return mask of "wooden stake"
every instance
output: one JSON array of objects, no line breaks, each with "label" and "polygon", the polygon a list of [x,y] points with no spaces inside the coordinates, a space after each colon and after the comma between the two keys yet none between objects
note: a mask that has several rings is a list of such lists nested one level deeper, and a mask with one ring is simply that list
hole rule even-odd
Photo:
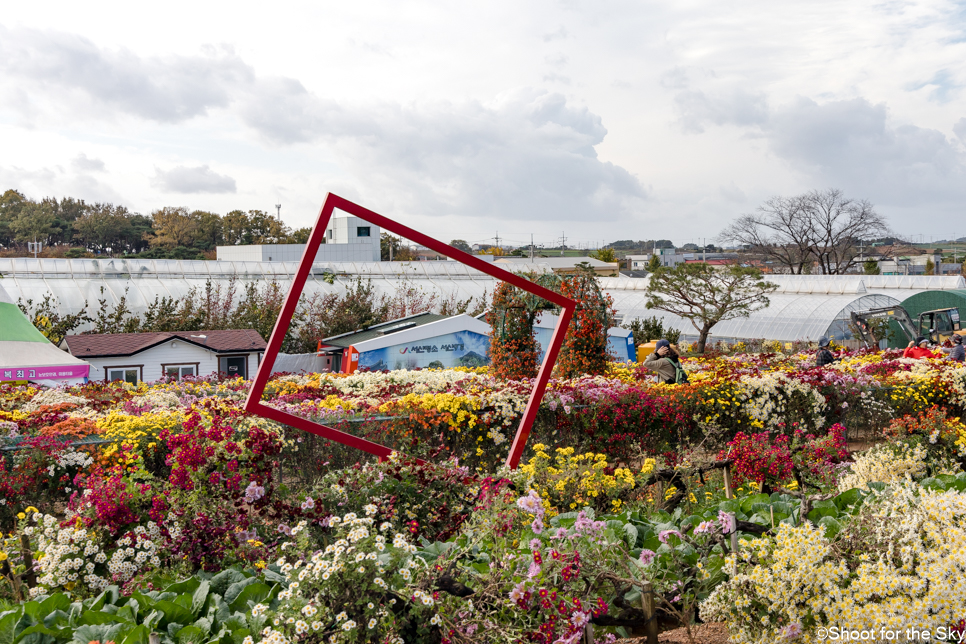
[{"label": "wooden stake", "polygon": [[34,564],[32,556],[32,552],[29,539],[27,535],[21,535],[21,552],[25,566],[25,570],[24,577],[29,588],[32,588],[36,586],[36,574],[34,570]]},{"label": "wooden stake", "polygon": [[773,506],[769,505],[771,524],[772,529],[776,528],[775,527],[774,513]]},{"label": "wooden stake", "polygon": [[594,630],[592,625],[589,623],[585,625],[583,635],[583,644],[595,644],[594,634]]},{"label": "wooden stake", "polygon": [[11,583],[14,600],[19,601],[21,600],[20,591],[20,578],[11,568],[8,560],[4,560],[0,566],[0,575],[7,578]]},{"label": "wooden stake", "polygon": [[725,489],[726,498],[731,499],[734,497],[733,491],[731,469],[730,465],[723,468],[724,479]]},{"label": "wooden stake", "polygon": [[645,628],[646,632],[646,640],[647,644],[658,644],[658,626],[653,587],[650,583],[644,583],[642,590],[642,600],[644,616],[647,621]]}]

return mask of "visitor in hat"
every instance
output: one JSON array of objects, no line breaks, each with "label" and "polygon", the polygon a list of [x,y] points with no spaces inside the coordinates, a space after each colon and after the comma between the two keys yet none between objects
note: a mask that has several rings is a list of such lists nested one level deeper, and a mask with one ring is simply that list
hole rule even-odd
[{"label": "visitor in hat", "polygon": [[683,384],[688,382],[687,374],[681,365],[677,348],[665,339],[660,339],[656,344],[655,351],[648,355],[644,362],[645,367],[657,373],[659,379],[666,384]]},{"label": "visitor in hat", "polygon": [[819,348],[816,354],[816,365],[820,367],[830,364],[837,360],[837,359],[832,353],[830,349],[831,340],[826,335],[819,338]]},{"label": "visitor in hat", "polygon": [[950,360],[962,363],[966,360],[966,349],[964,349],[962,336],[957,333],[950,338],[952,345],[950,348],[942,348],[943,352],[947,354],[947,358]]},{"label": "visitor in hat", "polygon": [[937,357],[935,353],[928,348],[929,341],[927,337],[919,336],[907,346],[903,353],[903,358],[912,358],[916,359]]}]

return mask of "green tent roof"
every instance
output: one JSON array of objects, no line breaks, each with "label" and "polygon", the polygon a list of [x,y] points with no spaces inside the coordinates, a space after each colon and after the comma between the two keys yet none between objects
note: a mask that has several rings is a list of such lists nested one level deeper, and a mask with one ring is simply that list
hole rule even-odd
[{"label": "green tent roof", "polygon": [[15,303],[0,301],[0,342],[14,341],[29,342],[49,343],[48,339],[38,330],[31,323]]}]

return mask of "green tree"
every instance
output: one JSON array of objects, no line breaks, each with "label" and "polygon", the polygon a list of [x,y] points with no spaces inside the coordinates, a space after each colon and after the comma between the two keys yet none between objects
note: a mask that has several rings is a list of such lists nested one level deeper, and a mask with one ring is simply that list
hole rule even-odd
[{"label": "green tree", "polygon": [[206,250],[210,250],[223,243],[223,225],[222,218],[217,214],[205,211],[200,211],[196,210],[190,214],[197,222],[197,227],[194,238],[194,246]]},{"label": "green tree", "polygon": [[646,270],[650,272],[654,272],[661,268],[662,266],[661,262],[658,256],[652,254],[646,266]]},{"label": "green tree", "polygon": [[381,256],[382,261],[398,260],[399,252],[402,246],[401,246],[401,239],[383,231],[380,238]]},{"label": "green tree", "polygon": [[168,248],[192,245],[198,232],[198,219],[184,207],[165,207],[153,212],[151,216],[153,223],[154,233],[149,240],[151,246],[162,246]]},{"label": "green tree", "polygon": [[472,253],[472,249],[468,243],[464,240],[460,239],[455,239],[450,241],[449,245],[457,249],[467,253]]},{"label": "green tree", "polygon": [[619,261],[615,252],[612,248],[602,248],[590,254],[592,257],[602,262],[611,263],[615,263]]},{"label": "green tree", "polygon": [[20,211],[16,218],[10,222],[9,227],[15,241],[21,242],[42,241],[46,246],[50,244],[52,237],[59,234],[62,230],[55,212],[49,202],[27,202]]},{"label": "green tree", "polygon": [[[289,239],[289,243],[300,244],[306,244],[308,241],[312,231],[312,227],[303,227],[293,231]],[[325,239],[323,236],[323,243],[325,243]]]},{"label": "green tree", "polygon": [[936,265],[931,259],[927,259],[925,266],[924,274],[930,276],[935,274]]},{"label": "green tree", "polygon": [[[149,238],[155,234],[152,220],[149,216],[138,214],[130,214],[130,220],[131,227],[130,231],[121,241],[128,252],[135,253],[141,252],[149,247]],[[115,208],[124,208],[120,207],[115,206]]]},{"label": "green tree", "polygon": [[656,316],[651,316],[646,318],[636,318],[628,323],[622,324],[622,327],[631,331],[634,339],[635,346],[640,346],[649,342],[663,338],[667,339],[673,344],[677,344],[681,332],[670,327],[664,328],[662,319]]},{"label": "green tree", "polygon": [[248,210],[248,219],[252,241],[249,243],[260,244],[278,244],[285,243],[290,235],[290,229],[278,220],[263,211],[257,210]]},{"label": "green tree", "polygon": [[697,352],[703,353],[711,328],[720,322],[740,317],[748,317],[751,313],[767,307],[770,303],[767,295],[776,289],[777,285],[764,280],[762,272],[756,268],[731,265],[717,269],[705,263],[681,263],[674,267],[663,267],[651,274],[647,289],[647,308],[666,311],[689,320],[699,334]]},{"label": "green tree", "polygon": [[230,245],[246,245],[254,243],[251,228],[251,222],[248,214],[240,210],[232,210],[223,217],[223,239],[225,244]]},{"label": "green tree", "polygon": [[0,245],[5,246],[10,246],[14,240],[14,234],[10,229],[10,225],[19,215],[23,207],[29,202],[23,194],[15,190],[9,189],[0,196]]},{"label": "green tree", "polygon": [[87,249],[93,252],[103,252],[109,249],[114,253],[124,249],[133,234],[133,228],[131,218],[124,207],[117,207],[110,204],[95,204],[88,208],[86,213],[73,222],[73,237]]},{"label": "green tree", "polygon": [[877,275],[881,274],[881,270],[879,266],[877,261],[873,259],[867,259],[863,264],[863,273],[866,275]]}]

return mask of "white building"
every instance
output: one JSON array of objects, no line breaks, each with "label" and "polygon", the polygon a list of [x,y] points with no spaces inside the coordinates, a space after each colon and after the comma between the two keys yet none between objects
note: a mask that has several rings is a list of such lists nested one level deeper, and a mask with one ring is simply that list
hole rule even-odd
[{"label": "white building", "polygon": [[[333,216],[327,228],[325,238],[326,242],[319,247],[314,262],[381,262],[380,228],[354,216]],[[217,259],[221,261],[273,261],[300,262],[306,249],[306,244],[260,244],[256,245],[217,246]]]},{"label": "white building", "polygon": [[266,343],[254,329],[183,332],[69,335],[62,344],[70,354],[91,364],[90,380],[124,380],[131,383],[156,381],[164,377],[179,379],[186,376],[203,376],[218,372],[245,378],[253,377],[266,347]]}]

